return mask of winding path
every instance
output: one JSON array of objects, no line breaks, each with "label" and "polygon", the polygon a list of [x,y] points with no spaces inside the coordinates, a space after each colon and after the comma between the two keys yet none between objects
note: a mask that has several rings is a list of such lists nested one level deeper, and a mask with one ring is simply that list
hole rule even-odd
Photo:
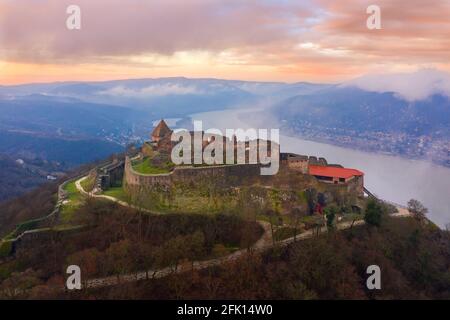
[{"label": "winding path", "polygon": [[106,199],[117,203],[123,206],[146,212],[155,214],[156,213],[152,211],[144,208],[133,205],[126,202],[118,199],[114,197],[106,195],[102,195],[94,194],[93,192],[89,192],[85,191],[81,184],[81,182],[88,178],[85,176],[75,181],[75,184],[76,188],[81,194],[94,198]]},{"label": "winding path", "polygon": [[[196,261],[188,265],[183,265],[176,267],[167,267],[162,269],[141,271],[128,274],[99,278],[90,279],[83,282],[83,288],[100,288],[143,280],[155,279],[162,278],[169,275],[177,273],[181,273],[193,270],[199,270],[215,266],[238,259],[249,252],[262,252],[275,246],[285,246],[294,242],[308,239],[314,237],[316,232],[321,233],[327,232],[327,228],[323,227],[318,230],[308,230],[299,234],[295,237],[290,238],[274,243],[272,239],[271,228],[270,223],[259,220],[257,222],[263,227],[264,232],[260,239],[249,249],[241,249],[223,257],[202,261]],[[81,184],[87,177],[83,177],[75,182],[76,187],[79,192],[90,197],[107,199],[115,202],[121,205],[151,213],[152,211],[135,206],[111,196],[94,194],[90,192],[85,191]],[[358,220],[353,222],[349,221],[336,224],[337,230],[344,230],[356,226],[365,224],[364,220]],[[403,217],[410,216],[409,210],[397,205],[398,213],[392,214],[393,217]]]}]

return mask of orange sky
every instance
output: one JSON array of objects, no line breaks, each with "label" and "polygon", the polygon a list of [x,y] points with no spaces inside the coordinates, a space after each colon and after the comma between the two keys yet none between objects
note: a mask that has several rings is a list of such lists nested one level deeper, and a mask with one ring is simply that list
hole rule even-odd
[{"label": "orange sky", "polygon": [[[277,1],[273,0],[179,0],[126,0],[41,0],[37,1],[17,0],[0,0],[0,84],[9,84],[72,80],[97,80],[171,76],[204,77],[266,81],[299,81],[332,82],[346,80],[367,73],[412,71],[426,67],[450,71],[450,1],[428,0],[391,1],[385,0],[376,1],[382,12],[382,30],[367,30],[366,25],[366,8],[375,1],[353,0],[342,1],[308,0],[304,1],[294,0]],[[82,30],[71,31],[66,28],[66,9],[71,3],[81,7]]]}]

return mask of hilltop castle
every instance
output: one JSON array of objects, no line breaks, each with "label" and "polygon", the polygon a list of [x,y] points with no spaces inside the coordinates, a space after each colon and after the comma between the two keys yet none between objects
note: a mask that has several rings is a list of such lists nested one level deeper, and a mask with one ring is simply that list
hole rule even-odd
[{"label": "hilltop castle", "polygon": [[[248,154],[245,155],[247,162],[243,164],[209,165],[174,165],[169,158],[175,143],[171,139],[172,131],[163,119],[161,120],[151,134],[151,140],[144,143],[137,157],[126,157],[124,172],[124,184],[127,189],[158,188],[169,189],[175,182],[194,183],[199,179],[221,179],[237,186],[244,177],[256,177],[260,175],[261,164],[248,162]],[[288,153],[279,153],[280,169],[298,173],[315,178],[319,183],[343,187],[359,196],[363,196],[364,185],[363,172],[355,169],[345,168],[339,165],[328,164],[326,159]],[[234,139],[233,144],[235,153],[239,143],[244,144],[247,151],[250,141],[238,142]],[[213,140],[206,137],[202,143],[202,148],[208,146]],[[269,150],[273,150],[272,142],[268,141]],[[230,138],[223,137],[224,142],[230,142]],[[263,140],[257,140],[258,145]],[[190,134],[195,135],[191,130]]]}]

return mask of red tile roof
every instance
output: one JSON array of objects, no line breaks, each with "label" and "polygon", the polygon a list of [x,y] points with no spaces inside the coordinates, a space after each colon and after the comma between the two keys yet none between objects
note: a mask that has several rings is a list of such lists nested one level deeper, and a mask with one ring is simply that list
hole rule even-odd
[{"label": "red tile roof", "polygon": [[324,166],[310,165],[309,168],[309,174],[317,176],[332,177],[339,178],[343,178],[347,179],[353,176],[362,176],[365,174],[359,170],[353,169],[328,166]]}]

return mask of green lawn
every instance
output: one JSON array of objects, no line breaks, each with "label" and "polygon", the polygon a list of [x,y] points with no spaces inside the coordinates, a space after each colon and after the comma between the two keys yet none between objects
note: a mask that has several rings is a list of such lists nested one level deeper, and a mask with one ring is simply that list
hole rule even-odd
[{"label": "green lawn", "polygon": [[87,192],[91,192],[93,190],[95,182],[95,179],[93,177],[89,176],[81,182],[81,185],[83,189]]},{"label": "green lawn", "polygon": [[61,223],[69,223],[73,219],[73,215],[78,208],[83,204],[85,200],[85,196],[80,193],[76,188],[75,181],[74,181],[67,184],[64,189],[68,194],[67,200],[68,202],[63,205],[61,209],[60,215]]},{"label": "green lawn", "polygon": [[[177,195],[173,200],[171,206],[166,210],[170,211],[175,212],[179,211],[189,213],[212,213],[221,211],[222,207],[223,199],[221,204],[218,203],[219,208],[215,208],[214,204],[209,197],[196,196],[184,195]],[[225,203],[228,204],[233,200],[229,199],[230,200]]]},{"label": "green lawn", "polygon": [[124,192],[123,187],[113,187],[103,191],[104,196],[105,195],[110,196],[126,202],[129,202],[129,196]]},{"label": "green lawn", "polygon": [[133,165],[133,169],[137,172],[143,174],[161,174],[168,173],[171,171],[168,169],[153,166],[150,161],[152,159],[148,158],[145,158],[144,160],[140,162]]}]

